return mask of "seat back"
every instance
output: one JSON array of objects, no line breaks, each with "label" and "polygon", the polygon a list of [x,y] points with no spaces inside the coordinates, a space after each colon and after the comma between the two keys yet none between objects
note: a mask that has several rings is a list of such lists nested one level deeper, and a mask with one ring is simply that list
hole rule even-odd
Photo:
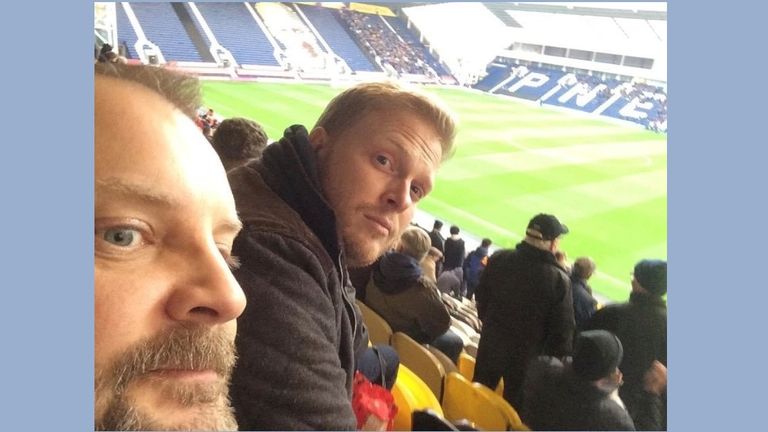
[{"label": "seat back", "polygon": [[475,364],[476,363],[475,358],[465,352],[461,352],[459,359],[458,364],[459,373],[464,376],[467,380],[472,381],[474,376]]},{"label": "seat back", "polygon": [[391,326],[380,315],[357,299],[356,302],[361,311],[365,323],[369,333],[369,337],[372,344],[384,344],[389,345],[393,332]]},{"label": "seat back", "polygon": [[456,422],[463,419],[469,420],[479,428],[485,430],[505,430],[507,426],[507,419],[487,395],[480,391],[469,381],[460,374],[452,371],[446,376],[445,390],[442,403],[445,418],[452,422]]},{"label": "seat back", "polygon": [[457,365],[444,353],[438,349],[431,345],[427,345],[427,348],[431,354],[433,354],[443,367],[446,374],[450,372],[459,372]]},{"label": "seat back", "polygon": [[397,351],[400,358],[400,362],[405,365],[423,380],[439,400],[442,396],[445,371],[440,361],[423,346],[407,335],[401,332],[396,332],[392,337],[391,341],[393,348]]},{"label": "seat back", "polygon": [[394,430],[412,430],[412,413],[417,410],[429,409],[443,417],[443,411],[440,403],[429,388],[416,374],[403,364],[400,364],[396,380],[391,391],[396,404],[398,408],[393,424]]},{"label": "seat back", "polygon": [[486,395],[490,401],[501,413],[505,417],[507,424],[505,430],[518,431],[527,431],[531,429],[524,425],[514,407],[501,396],[486,386],[480,383],[471,383],[476,390]]},{"label": "seat back", "polygon": [[412,430],[417,431],[459,431],[456,427],[445,418],[430,410],[419,410],[413,412],[412,419]]}]

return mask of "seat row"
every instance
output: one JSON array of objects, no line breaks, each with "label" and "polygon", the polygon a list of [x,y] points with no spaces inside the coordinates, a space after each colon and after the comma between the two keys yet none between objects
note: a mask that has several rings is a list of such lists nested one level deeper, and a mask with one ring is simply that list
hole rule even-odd
[{"label": "seat row", "polygon": [[399,409],[393,425],[396,430],[413,430],[412,416],[414,412],[428,409],[451,422],[468,421],[478,428],[488,430],[529,430],[522,422],[517,412],[500,394],[500,388],[496,392],[481,384],[471,382],[474,371],[474,358],[465,352],[461,353],[458,364],[454,364],[447,356],[435,348],[428,345],[421,345],[404,333],[394,332],[382,317],[362,303],[358,301],[372,343],[391,345],[398,353],[401,363],[397,379],[391,392]]}]

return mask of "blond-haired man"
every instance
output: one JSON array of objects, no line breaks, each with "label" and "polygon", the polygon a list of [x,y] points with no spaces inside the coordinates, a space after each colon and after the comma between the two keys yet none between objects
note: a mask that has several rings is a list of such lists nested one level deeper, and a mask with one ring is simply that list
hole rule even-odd
[{"label": "blond-haired man", "polygon": [[240,354],[231,389],[238,420],[242,429],[296,430],[349,430],[357,427],[351,405],[352,380],[356,361],[367,346],[368,340],[346,268],[371,264],[393,245],[410,223],[416,203],[431,191],[438,166],[451,154],[455,128],[452,116],[431,98],[391,83],[364,83],[345,90],[330,102],[310,133],[300,124],[289,127],[280,141],[267,147],[261,159],[229,173],[240,217],[246,225],[233,247],[243,266],[235,273],[250,302],[239,322],[237,344]]}]

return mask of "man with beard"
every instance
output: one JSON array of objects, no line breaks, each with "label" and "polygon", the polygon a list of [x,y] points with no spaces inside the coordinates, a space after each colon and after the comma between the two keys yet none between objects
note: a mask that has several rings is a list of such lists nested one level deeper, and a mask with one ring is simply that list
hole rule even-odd
[{"label": "man with beard", "polygon": [[192,120],[200,100],[197,80],[152,67],[97,64],[95,79],[95,260],[95,430],[237,430],[226,390],[235,360],[234,341],[237,317],[245,308],[245,297],[230,270],[232,243],[241,227],[222,163]]},{"label": "man with beard", "polygon": [[289,126],[281,140],[267,147],[261,159],[229,172],[239,214],[245,226],[232,247],[243,263],[235,273],[248,298],[248,307],[238,322],[237,348],[240,355],[230,390],[240,428],[252,430],[351,430],[357,426],[351,404],[352,379],[357,361],[369,342],[346,267],[368,266],[391,247],[410,224],[416,203],[432,190],[436,169],[451,155],[455,121],[447,111],[430,98],[392,83],[365,83],[346,89],[329,103],[310,133],[301,125]]}]

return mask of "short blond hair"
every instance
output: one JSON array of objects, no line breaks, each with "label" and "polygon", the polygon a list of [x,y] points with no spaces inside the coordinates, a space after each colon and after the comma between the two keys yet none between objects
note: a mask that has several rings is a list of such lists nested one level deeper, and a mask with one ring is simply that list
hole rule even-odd
[{"label": "short blond hair", "polygon": [[398,249],[399,252],[412,257],[418,261],[421,262],[427,254],[431,247],[431,241],[427,233],[421,228],[410,226],[403,233],[400,238]]},{"label": "short blond hair", "polygon": [[406,88],[395,82],[387,81],[385,82],[371,82],[358,84],[345,90],[332,99],[316,122],[315,127],[321,127],[332,137],[339,135],[351,127],[371,112],[389,110],[410,112],[416,114],[433,126],[439,136],[442,150],[441,163],[450,158],[454,151],[453,145],[456,132],[456,124],[455,115],[447,108],[443,102],[432,96],[414,89]]}]

